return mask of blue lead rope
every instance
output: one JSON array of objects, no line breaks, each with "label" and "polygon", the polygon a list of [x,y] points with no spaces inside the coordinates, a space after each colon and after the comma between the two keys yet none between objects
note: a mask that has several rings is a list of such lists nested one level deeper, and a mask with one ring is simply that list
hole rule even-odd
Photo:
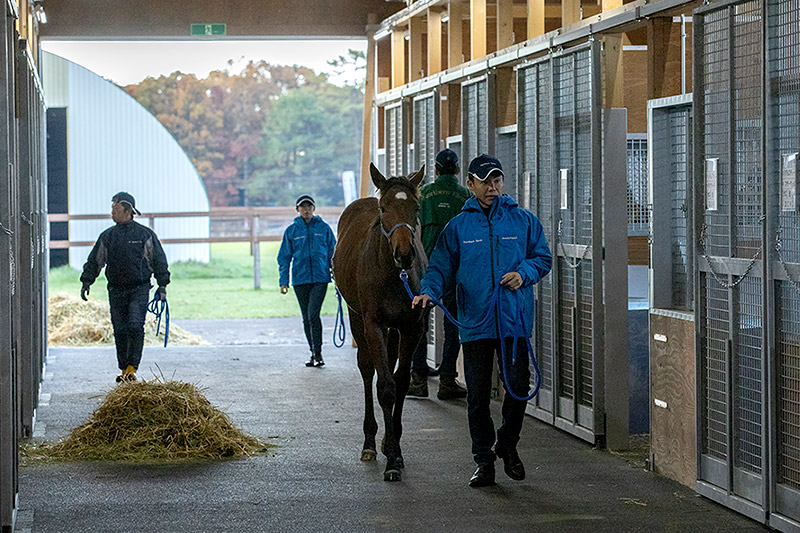
[{"label": "blue lead rope", "polygon": [[338,307],[334,325],[333,336],[333,345],[338,348],[342,347],[344,345],[345,337],[345,328],[343,311],[342,298],[338,288],[336,288],[336,294],[338,301]]},{"label": "blue lead rope", "polygon": [[[526,338],[528,353],[536,375],[536,384],[533,392],[527,397],[518,396],[512,389],[507,381],[508,372],[507,365],[507,357],[505,351],[505,336],[502,329],[503,324],[500,320],[502,285],[498,283],[490,300],[491,304],[485,317],[476,324],[463,324],[458,322],[440,302],[431,297],[430,301],[440,308],[448,319],[459,328],[468,329],[483,327],[491,320],[493,306],[497,320],[500,337],[500,345],[502,368],[502,377],[507,391],[514,398],[520,401],[528,401],[532,399],[538,394],[541,383],[541,373],[529,338]],[[408,275],[405,270],[401,270],[400,276],[409,298],[413,300],[414,296],[408,283]],[[516,363],[517,337],[513,336],[512,365]],[[520,311],[517,319],[518,323],[523,323],[522,306],[517,306]],[[517,298],[521,297],[520,293],[516,293]]]},{"label": "blue lead rope", "polygon": [[148,311],[155,315],[157,322],[157,327],[156,336],[159,334],[162,315],[165,315],[165,328],[164,347],[167,347],[169,332],[169,328],[170,316],[168,302],[165,300],[161,300],[158,291],[156,291],[155,295],[148,305]]}]

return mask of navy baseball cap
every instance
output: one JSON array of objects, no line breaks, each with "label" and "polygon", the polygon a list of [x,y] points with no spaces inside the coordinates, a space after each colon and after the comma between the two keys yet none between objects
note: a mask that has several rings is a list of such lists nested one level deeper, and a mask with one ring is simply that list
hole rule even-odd
[{"label": "navy baseball cap", "polygon": [[126,204],[130,206],[133,212],[137,215],[141,215],[141,212],[136,209],[134,197],[130,194],[126,192],[119,192],[112,197],[112,202],[116,202],[122,204]]},{"label": "navy baseball cap", "polygon": [[316,207],[316,205],[314,199],[309,195],[305,194],[297,198],[296,203],[296,207],[298,207],[304,202],[309,202],[312,206]]},{"label": "navy baseball cap", "polygon": [[499,172],[503,177],[504,175],[500,161],[486,154],[481,154],[473,159],[470,163],[468,170],[468,175],[481,181],[485,181],[492,173]]},{"label": "navy baseball cap", "polygon": [[455,171],[458,166],[459,159],[457,154],[453,151],[449,149],[444,149],[437,154],[435,160],[435,166],[440,171]]}]

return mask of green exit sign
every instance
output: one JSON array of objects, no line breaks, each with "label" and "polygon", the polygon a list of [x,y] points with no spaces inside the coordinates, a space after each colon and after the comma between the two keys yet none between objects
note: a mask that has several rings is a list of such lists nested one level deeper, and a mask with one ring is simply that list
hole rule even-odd
[{"label": "green exit sign", "polygon": [[195,36],[218,36],[227,34],[226,28],[226,24],[222,23],[191,23],[191,31],[190,35]]}]

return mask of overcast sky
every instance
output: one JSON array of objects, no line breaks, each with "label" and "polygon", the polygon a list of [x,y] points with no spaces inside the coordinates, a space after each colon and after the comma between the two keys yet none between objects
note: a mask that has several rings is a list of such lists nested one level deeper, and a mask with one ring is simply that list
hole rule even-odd
[{"label": "overcast sky", "polygon": [[[128,41],[121,42],[97,41],[42,41],[42,49],[66,58],[122,86],[137,83],[148,76],[166,75],[178,70],[204,78],[209,72],[228,68],[228,60],[235,61],[230,71],[237,74],[249,60],[265,60],[271,64],[298,65],[311,68],[318,72],[331,72],[327,61],[347,54],[348,49],[366,50],[366,40],[274,40],[268,41]],[[345,80],[335,78],[334,82],[341,83]],[[354,77],[352,73],[347,76],[349,82]]]}]

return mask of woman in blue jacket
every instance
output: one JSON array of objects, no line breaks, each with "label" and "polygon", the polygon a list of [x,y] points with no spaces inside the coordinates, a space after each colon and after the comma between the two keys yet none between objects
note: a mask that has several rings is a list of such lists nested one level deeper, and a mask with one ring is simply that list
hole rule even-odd
[{"label": "woman in blue jacket", "polygon": [[[444,229],[437,242],[421,285],[421,295],[414,298],[413,305],[426,305],[431,297],[440,300],[447,287],[455,284],[458,312],[459,332],[464,358],[469,428],[472,440],[472,452],[477,468],[469,483],[473,488],[495,484],[495,457],[503,459],[505,473],[514,480],[524,480],[525,471],[516,449],[527,404],[506,393],[502,407],[502,423],[496,433],[490,411],[491,379],[495,355],[500,353],[500,339],[504,340],[506,353],[510,354],[516,337],[517,343],[516,361],[510,367],[503,382],[518,394],[525,394],[530,385],[526,340],[532,333],[534,305],[533,285],[540,281],[551,269],[552,257],[540,222],[532,213],[520,208],[512,198],[503,194],[504,176],[499,160],[484,154],[473,159],[469,166],[467,185],[474,195]],[[500,307],[502,315],[498,322],[492,296],[499,282],[500,286]]]},{"label": "woman in blue jacket", "polygon": [[335,239],[332,229],[318,216],[314,215],[315,203],[311,195],[302,195],[296,201],[296,209],[299,215],[285,231],[277,258],[279,267],[279,282],[282,295],[289,291],[289,276],[290,264],[292,282],[303,318],[304,331],[312,354],[306,366],[323,366],[324,362],[321,354],[322,336],[322,326],[320,318],[320,312],[331,278],[331,261],[335,246]]}]

